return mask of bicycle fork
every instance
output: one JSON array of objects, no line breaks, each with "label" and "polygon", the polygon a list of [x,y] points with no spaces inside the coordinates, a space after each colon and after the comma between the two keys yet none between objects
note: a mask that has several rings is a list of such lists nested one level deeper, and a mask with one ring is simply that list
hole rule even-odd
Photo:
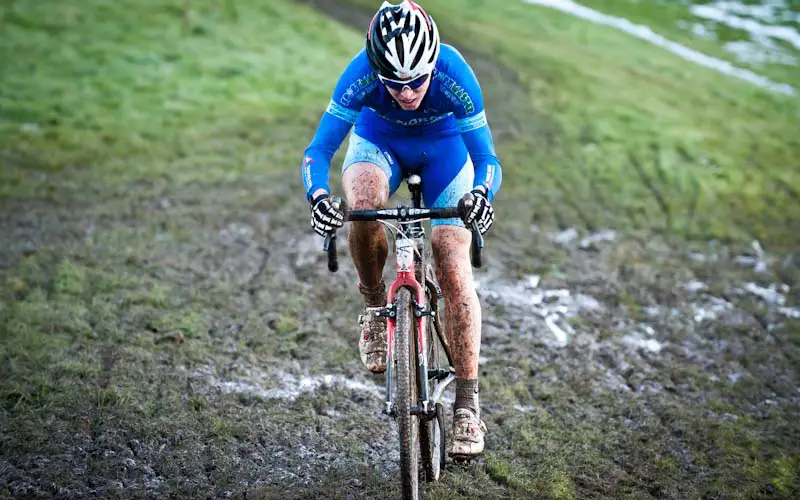
[{"label": "bicycle fork", "polygon": [[425,309],[425,295],[423,286],[416,280],[414,272],[414,242],[409,238],[398,238],[396,242],[397,278],[392,284],[387,294],[387,306],[382,314],[387,317],[387,352],[386,375],[386,406],[383,413],[395,416],[392,392],[392,366],[394,358],[394,341],[397,311],[394,301],[396,294],[400,288],[408,288],[412,294],[413,301],[414,321],[416,321],[417,347],[417,377],[419,381],[421,406],[417,405],[411,407],[411,414],[428,415],[431,409],[427,384],[428,376],[427,363],[425,355],[427,347],[426,334],[427,322],[423,320],[426,315],[431,315],[431,311]]}]

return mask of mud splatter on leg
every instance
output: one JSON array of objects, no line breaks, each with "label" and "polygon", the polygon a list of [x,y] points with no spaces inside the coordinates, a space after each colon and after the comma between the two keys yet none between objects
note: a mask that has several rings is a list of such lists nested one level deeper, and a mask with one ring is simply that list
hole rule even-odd
[{"label": "mud splatter on leg", "polygon": [[[381,279],[388,252],[388,244],[385,232],[379,222],[353,222],[348,240],[350,252],[359,276],[362,292],[368,305],[382,305],[386,292],[378,289],[382,287]],[[389,192],[388,179],[380,168],[370,163],[355,163],[345,171],[342,182],[348,205],[352,210],[376,209],[385,207],[388,200]]]},{"label": "mud splatter on leg", "polygon": [[445,300],[445,328],[452,352],[457,378],[474,378],[478,376],[478,364],[481,334],[481,309],[474,283],[469,256],[469,250],[471,234],[467,229],[455,226],[437,226],[433,233],[433,245],[437,276],[441,286]]}]

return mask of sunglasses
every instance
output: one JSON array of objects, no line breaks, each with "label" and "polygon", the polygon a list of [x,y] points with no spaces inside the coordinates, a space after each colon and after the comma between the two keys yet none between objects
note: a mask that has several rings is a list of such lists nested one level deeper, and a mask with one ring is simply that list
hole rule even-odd
[{"label": "sunglasses", "polygon": [[402,91],[406,86],[413,90],[417,89],[427,81],[430,74],[426,73],[411,80],[401,81],[389,79],[379,75],[380,81],[388,88],[398,91]]}]

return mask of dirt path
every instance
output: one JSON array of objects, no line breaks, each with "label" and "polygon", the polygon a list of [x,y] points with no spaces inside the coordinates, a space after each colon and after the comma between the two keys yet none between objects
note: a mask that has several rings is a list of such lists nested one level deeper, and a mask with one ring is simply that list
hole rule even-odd
[{"label": "dirt path", "polygon": [[[49,212],[70,199],[54,200],[34,226],[20,210],[5,218],[3,230],[31,248],[4,247],[5,282],[18,285],[19,311],[37,307],[34,285],[48,291],[54,331],[65,331],[71,341],[58,347],[63,362],[51,361],[44,370],[41,388],[27,385],[5,395],[2,417],[0,483],[14,497],[146,496],[213,497],[377,498],[394,489],[397,459],[394,424],[380,414],[380,380],[360,371],[353,328],[358,311],[354,272],[346,254],[338,274],[328,274],[318,239],[308,230],[303,202],[269,176],[209,186],[132,187],[126,199],[114,198],[68,212]],[[433,497],[496,498],[534,494],[543,498],[603,498],[629,495],[659,498],[740,497],[739,491],[766,498],[792,498],[799,440],[796,418],[800,409],[797,290],[783,283],[775,269],[791,280],[792,262],[746,249],[699,248],[602,232],[501,229],[488,240],[487,266],[476,274],[486,319],[481,363],[484,412],[490,429],[487,458],[468,469],[449,468],[442,482],[427,491]]]}]

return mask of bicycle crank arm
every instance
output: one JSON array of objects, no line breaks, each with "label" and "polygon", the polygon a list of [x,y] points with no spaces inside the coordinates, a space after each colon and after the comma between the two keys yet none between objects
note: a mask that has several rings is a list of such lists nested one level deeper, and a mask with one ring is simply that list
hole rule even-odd
[{"label": "bicycle crank arm", "polygon": [[449,369],[440,369],[436,370],[428,370],[428,379],[434,379],[440,381],[446,379],[449,375],[453,373],[453,371]]},{"label": "bicycle crank arm", "polygon": [[434,403],[439,401],[444,391],[449,384],[453,382],[456,378],[455,374],[451,372],[442,383],[438,384],[431,399]]}]

